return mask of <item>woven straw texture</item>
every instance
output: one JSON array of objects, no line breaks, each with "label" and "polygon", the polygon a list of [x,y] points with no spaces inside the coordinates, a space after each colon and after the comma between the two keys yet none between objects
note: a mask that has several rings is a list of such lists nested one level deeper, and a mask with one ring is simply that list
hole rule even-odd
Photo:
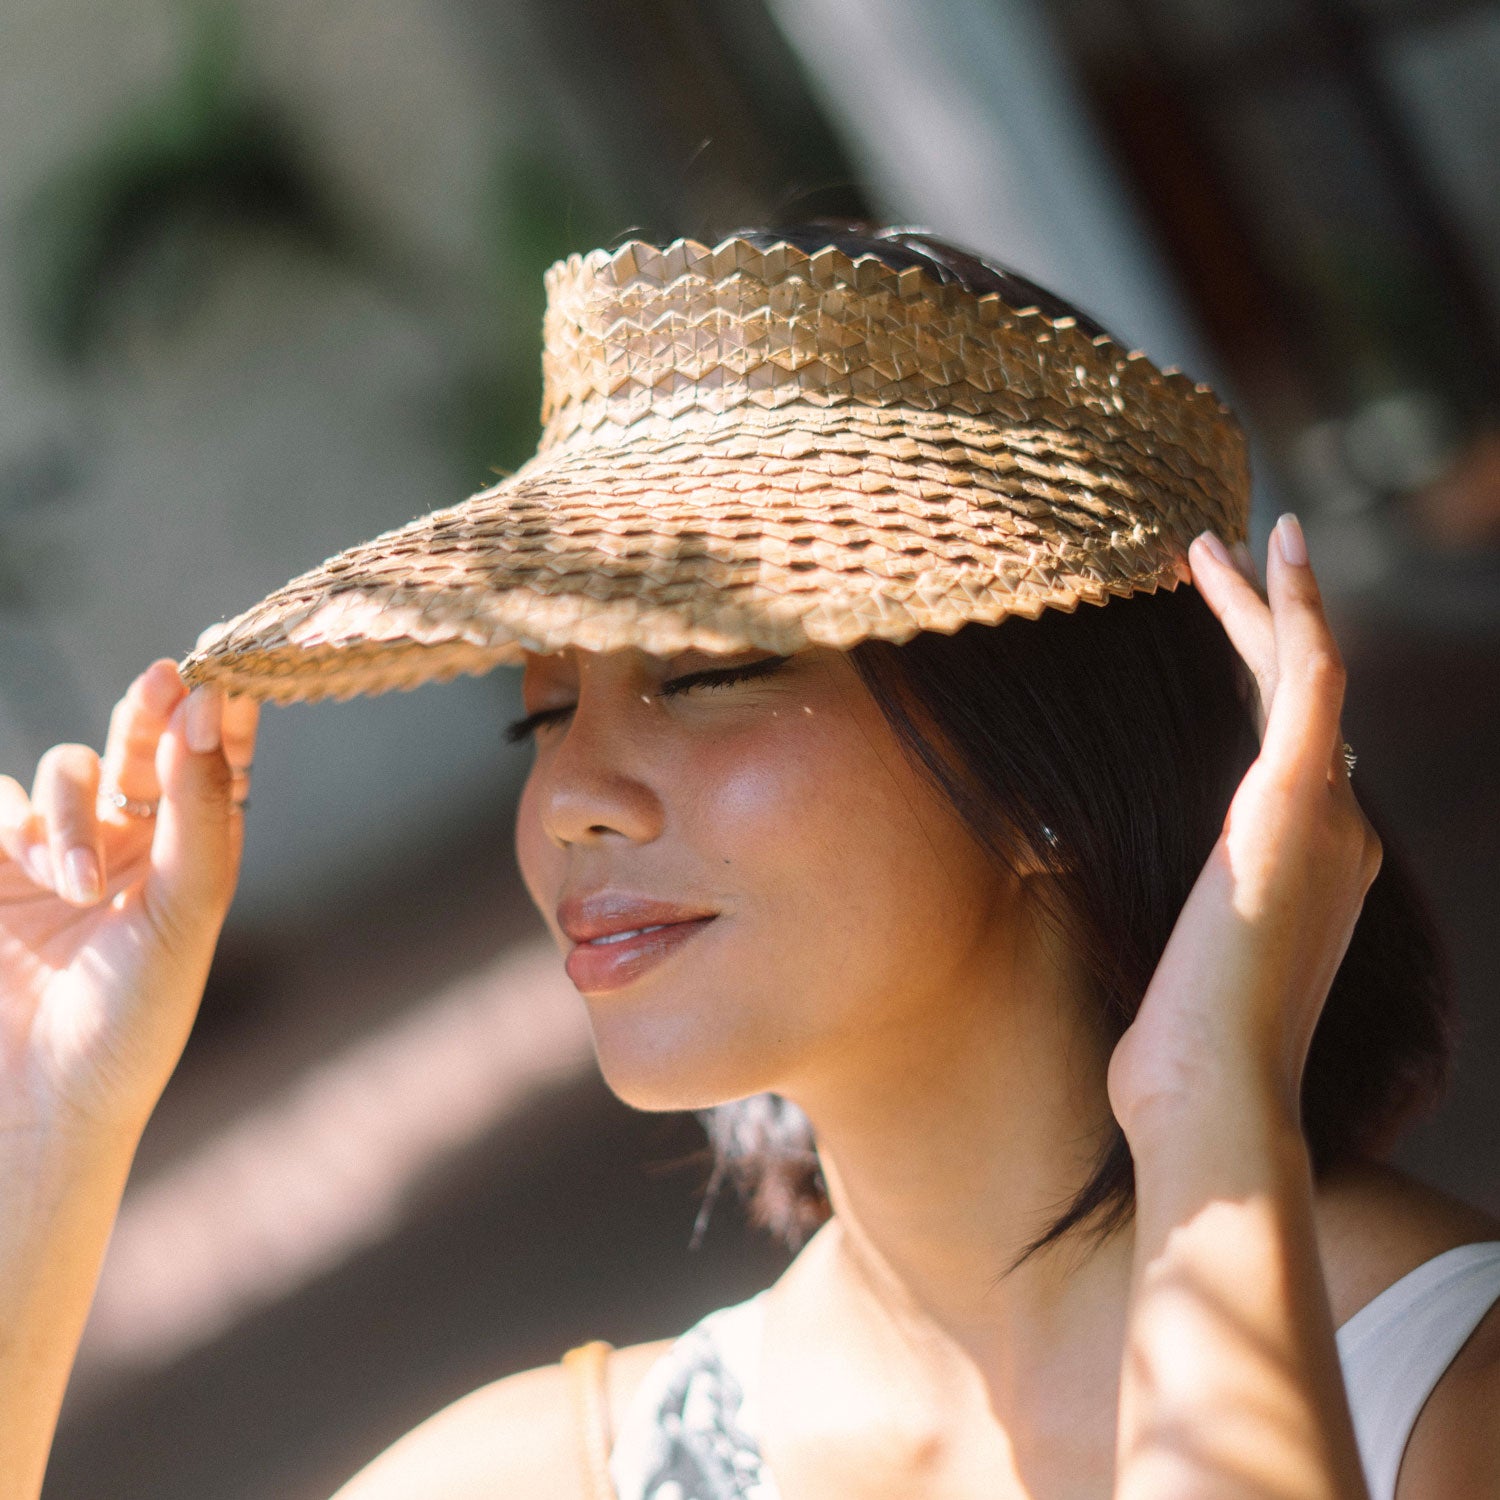
[{"label": "woven straw texture", "polygon": [[1208,389],[1075,326],[878,260],[729,240],[713,248],[689,241],[573,256],[547,272],[542,439],[536,457],[500,484],[338,554],[205,636],[181,665],[186,681],[282,702],[382,692],[519,660],[523,650],[792,651],[812,644],[841,647],[1064,609],[1187,580],[1186,545],[1207,527],[1231,543],[1246,537],[1250,477],[1240,428]]}]

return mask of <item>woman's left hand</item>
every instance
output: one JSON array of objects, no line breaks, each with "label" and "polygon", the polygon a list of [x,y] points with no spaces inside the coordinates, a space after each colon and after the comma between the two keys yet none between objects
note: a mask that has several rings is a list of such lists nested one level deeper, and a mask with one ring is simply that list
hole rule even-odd
[{"label": "woman's left hand", "polygon": [[1158,1116],[1181,1120],[1183,1107],[1223,1097],[1225,1090],[1286,1111],[1286,1119],[1298,1123],[1301,1077],[1315,1026],[1381,858],[1380,842],[1358,804],[1344,763],[1339,723],[1346,675],[1295,518],[1284,515],[1273,533],[1268,553],[1268,602],[1206,532],[1189,549],[1193,581],[1255,677],[1261,702],[1261,750],[1234,794],[1223,829],[1181,912],[1136,1017],[1113,1052],[1108,1073],[1109,1101],[1128,1139],[1147,1131]]}]

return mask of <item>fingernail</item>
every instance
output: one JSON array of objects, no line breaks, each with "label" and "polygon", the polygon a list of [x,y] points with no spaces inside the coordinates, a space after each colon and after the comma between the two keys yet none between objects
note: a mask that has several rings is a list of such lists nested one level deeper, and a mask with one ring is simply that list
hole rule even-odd
[{"label": "fingernail", "polygon": [[221,708],[218,690],[210,687],[200,687],[192,690],[187,699],[185,732],[189,749],[197,753],[206,753],[219,748]]},{"label": "fingernail", "polygon": [[1224,544],[1214,532],[1205,530],[1198,538],[1217,561],[1226,566],[1234,566],[1229,554]]},{"label": "fingernail", "polygon": [[75,848],[68,851],[64,858],[64,882],[72,899],[84,902],[92,902],[98,899],[102,886],[101,875],[97,859],[92,850],[84,848]]},{"label": "fingernail", "polygon": [[1253,556],[1246,542],[1241,541],[1234,544],[1230,550],[1235,564],[1248,581],[1255,582],[1257,578],[1257,571]]},{"label": "fingernail", "polygon": [[50,858],[45,848],[39,844],[34,844],[26,849],[23,856],[28,873],[37,884],[50,889],[53,885],[53,875]]},{"label": "fingernail", "polygon": [[1285,561],[1296,566],[1305,566],[1309,563],[1305,539],[1299,520],[1294,513],[1286,512],[1279,517],[1276,528],[1281,553]]}]

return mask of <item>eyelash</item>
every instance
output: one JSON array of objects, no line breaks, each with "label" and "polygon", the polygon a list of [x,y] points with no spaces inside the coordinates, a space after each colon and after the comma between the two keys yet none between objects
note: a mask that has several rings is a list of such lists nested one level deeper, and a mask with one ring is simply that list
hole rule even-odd
[{"label": "eyelash", "polygon": [[[772,657],[740,666],[694,671],[663,682],[657,696],[671,697],[700,686],[711,689],[722,687],[769,674],[784,664],[785,657]],[[572,706],[537,710],[509,724],[503,733],[507,743],[515,744],[531,738],[536,729],[572,712]]]}]

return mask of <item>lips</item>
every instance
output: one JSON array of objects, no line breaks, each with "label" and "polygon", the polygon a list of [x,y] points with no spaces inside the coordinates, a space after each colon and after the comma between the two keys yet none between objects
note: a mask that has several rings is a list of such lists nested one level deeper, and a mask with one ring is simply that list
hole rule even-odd
[{"label": "lips", "polygon": [[559,904],[557,917],[560,928],[573,944],[564,964],[571,980],[583,994],[601,993],[626,986],[665,959],[713,921],[718,913],[632,894],[606,891],[568,898]]}]

